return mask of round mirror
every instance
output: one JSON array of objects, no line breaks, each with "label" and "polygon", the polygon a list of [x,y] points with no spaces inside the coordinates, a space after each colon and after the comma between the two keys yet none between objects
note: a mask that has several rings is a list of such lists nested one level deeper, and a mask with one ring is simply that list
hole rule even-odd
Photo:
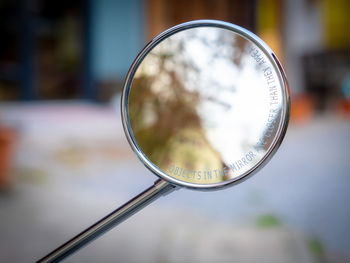
[{"label": "round mirror", "polygon": [[155,174],[173,184],[195,189],[216,189],[241,181],[258,170],[275,152],[282,140],[288,124],[289,106],[289,98],[287,82],[283,71],[273,52],[255,35],[244,29],[229,23],[209,20],[200,20],[179,25],[166,31],[151,41],[138,56],[129,70],[122,95],[122,116],[123,124],[128,140],[134,151],[144,164]]}]

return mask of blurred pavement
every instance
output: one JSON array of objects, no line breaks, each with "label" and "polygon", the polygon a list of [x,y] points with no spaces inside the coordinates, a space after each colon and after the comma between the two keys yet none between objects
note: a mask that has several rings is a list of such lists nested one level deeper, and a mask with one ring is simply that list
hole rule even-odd
[{"label": "blurred pavement", "polygon": [[[67,262],[267,262],[350,262],[350,120],[331,115],[315,117],[311,122],[290,126],[281,148],[267,165],[253,177],[243,183],[224,190],[213,192],[201,192],[182,189],[162,198],[68,259]],[[113,210],[152,184],[156,179],[135,157],[125,139],[118,111],[108,107],[78,102],[32,104],[0,104],[1,120],[18,128],[20,141],[17,146],[11,188],[0,195],[0,262],[33,262]]]}]

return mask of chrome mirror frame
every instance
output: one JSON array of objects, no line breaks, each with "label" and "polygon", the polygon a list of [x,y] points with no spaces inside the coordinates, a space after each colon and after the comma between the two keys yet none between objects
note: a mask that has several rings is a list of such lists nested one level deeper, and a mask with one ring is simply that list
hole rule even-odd
[{"label": "chrome mirror frame", "polygon": [[[288,126],[290,111],[290,100],[288,82],[284,71],[279,61],[274,53],[261,39],[251,32],[239,26],[226,22],[215,20],[196,20],[175,26],[163,32],[146,45],[133,62],[127,74],[121,98],[121,114],[124,131],[128,141],[133,151],[143,164],[154,174],[160,178],[174,185],[196,190],[215,190],[220,189],[240,183],[256,173],[271,159],[279,147],[285,135]],[[128,105],[129,95],[135,73],[142,62],[152,49],[165,39],[179,32],[188,29],[197,27],[213,27],[227,29],[232,31],[252,42],[263,51],[273,66],[277,74],[283,89],[283,93],[282,120],[266,155],[253,167],[240,176],[231,180],[223,181],[219,183],[211,184],[198,184],[185,182],[168,175],[151,162],[138,146],[133,134],[130,123],[128,109]]]}]

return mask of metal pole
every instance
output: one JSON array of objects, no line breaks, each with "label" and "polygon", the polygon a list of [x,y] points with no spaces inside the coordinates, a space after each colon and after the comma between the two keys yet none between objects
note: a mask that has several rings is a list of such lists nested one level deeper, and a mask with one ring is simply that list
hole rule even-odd
[{"label": "metal pole", "polygon": [[72,254],[93,240],[112,228],[125,220],[140,210],[159,197],[174,190],[175,186],[172,185],[163,180],[157,180],[154,184],[143,192],[102,219],[53,251],[43,258],[38,261],[38,263],[59,262]]}]

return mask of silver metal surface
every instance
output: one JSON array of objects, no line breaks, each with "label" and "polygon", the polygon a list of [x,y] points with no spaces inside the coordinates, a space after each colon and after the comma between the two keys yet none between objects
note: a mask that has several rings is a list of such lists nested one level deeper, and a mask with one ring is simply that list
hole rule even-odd
[{"label": "silver metal surface", "polygon": [[[206,190],[218,189],[243,181],[263,167],[276,151],[282,141],[288,125],[290,104],[288,86],[283,69],[273,52],[264,42],[252,33],[238,26],[225,22],[210,20],[199,20],[178,25],[164,32],[151,41],[140,53],[129,70],[124,87],[121,106],[124,131],[133,150],[146,167],[159,177],[173,184],[193,189]],[[227,111],[218,109],[227,107]]]},{"label": "silver metal surface", "polygon": [[40,263],[57,262],[61,261],[76,251],[84,246],[104,233],[122,222],[162,195],[169,193],[175,189],[175,187],[168,183],[162,180],[157,180],[154,185],[149,188],[143,192],[96,223],[73,238],[46,256],[38,261]]}]

